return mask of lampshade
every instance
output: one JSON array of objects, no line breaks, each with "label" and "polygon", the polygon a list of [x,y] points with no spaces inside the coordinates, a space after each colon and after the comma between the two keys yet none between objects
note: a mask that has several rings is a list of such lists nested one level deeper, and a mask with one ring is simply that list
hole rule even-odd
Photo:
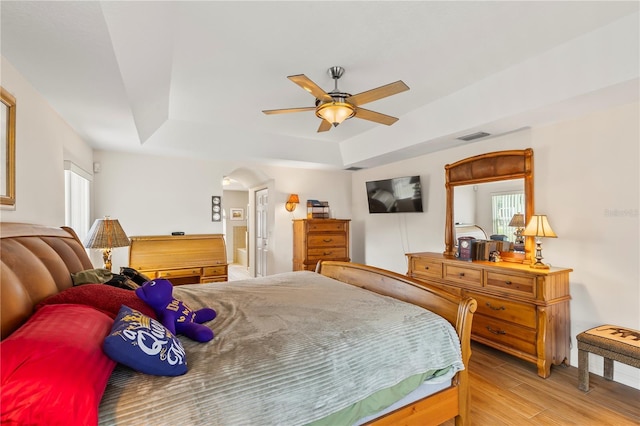
[{"label": "lampshade", "polygon": [[524,243],[523,231],[525,226],[525,220],[524,215],[520,213],[515,213],[512,218],[508,225],[508,226],[512,227],[516,227],[516,230],[514,234],[516,238],[514,242],[517,246],[516,249],[520,248],[521,250]]},{"label": "lampshade", "polygon": [[83,243],[86,248],[103,249],[104,268],[111,270],[111,249],[115,247],[122,247],[130,245],[130,241],[119,223],[118,219],[112,219],[106,217],[103,219],[98,219],[94,222],[87,235]]},{"label": "lampshade", "polygon": [[530,265],[531,268],[546,269],[550,267],[542,262],[542,250],[540,238],[545,237],[556,238],[557,236],[550,226],[546,215],[532,215],[532,216],[523,233],[523,235],[536,237],[536,251],[535,262]]},{"label": "lampshade", "polygon": [[551,227],[549,223],[546,215],[532,215],[532,216],[523,233],[524,236],[544,237],[551,238],[556,238],[557,236]]},{"label": "lampshade", "polygon": [[290,212],[292,212],[296,209],[296,205],[299,203],[299,199],[298,194],[290,194],[290,195],[285,205],[286,210]]},{"label": "lampshade", "polygon": [[119,223],[118,219],[111,219],[107,217],[103,219],[97,219],[89,230],[88,234],[83,243],[85,247],[90,248],[101,249],[128,246],[130,245],[130,241]]},{"label": "lampshade", "polygon": [[327,102],[317,107],[316,112],[317,116],[331,123],[334,127],[351,117],[355,114],[355,107],[348,103],[344,102]]},{"label": "lampshade", "polygon": [[520,213],[515,213],[517,214],[514,214],[511,220],[508,225],[510,227],[519,227],[517,228],[525,227],[525,222],[524,215]]}]

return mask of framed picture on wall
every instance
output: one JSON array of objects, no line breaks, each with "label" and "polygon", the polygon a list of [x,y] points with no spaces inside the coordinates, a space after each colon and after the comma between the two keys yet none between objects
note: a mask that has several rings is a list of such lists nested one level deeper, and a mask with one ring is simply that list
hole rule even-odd
[{"label": "framed picture on wall", "polygon": [[230,215],[229,213],[230,220],[244,220],[244,209],[242,208],[230,208],[229,211]]},{"label": "framed picture on wall", "polygon": [[221,197],[219,196],[212,196],[212,221],[215,222],[220,222],[222,219],[222,204]]}]

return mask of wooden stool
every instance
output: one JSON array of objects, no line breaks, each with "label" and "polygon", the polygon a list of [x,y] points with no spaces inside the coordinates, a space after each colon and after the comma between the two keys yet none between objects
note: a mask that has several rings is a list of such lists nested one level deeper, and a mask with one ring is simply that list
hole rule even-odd
[{"label": "wooden stool", "polygon": [[589,387],[589,363],[588,354],[593,353],[604,357],[604,378],[608,380],[613,380],[613,361],[617,361],[640,369],[640,331],[613,325],[602,325],[586,331],[577,335],[579,354],[579,389],[583,391],[588,391]]}]

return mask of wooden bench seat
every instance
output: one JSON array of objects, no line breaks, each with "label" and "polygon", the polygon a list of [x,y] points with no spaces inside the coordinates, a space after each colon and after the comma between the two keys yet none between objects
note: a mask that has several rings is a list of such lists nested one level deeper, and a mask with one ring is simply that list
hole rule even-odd
[{"label": "wooden bench seat", "polygon": [[608,380],[613,380],[613,362],[617,361],[640,369],[640,331],[614,325],[602,325],[580,333],[577,337],[579,353],[579,389],[583,391],[588,391],[589,387],[589,352],[602,356],[604,359],[604,378]]}]

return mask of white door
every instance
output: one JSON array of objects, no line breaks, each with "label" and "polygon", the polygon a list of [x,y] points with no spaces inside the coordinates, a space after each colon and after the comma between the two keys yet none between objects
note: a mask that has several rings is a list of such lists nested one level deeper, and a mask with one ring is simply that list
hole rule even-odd
[{"label": "white door", "polygon": [[255,192],[255,198],[256,214],[255,218],[256,228],[255,236],[256,240],[255,244],[256,250],[256,277],[260,277],[267,276],[268,234],[269,236],[268,221],[268,189],[265,188]]}]

